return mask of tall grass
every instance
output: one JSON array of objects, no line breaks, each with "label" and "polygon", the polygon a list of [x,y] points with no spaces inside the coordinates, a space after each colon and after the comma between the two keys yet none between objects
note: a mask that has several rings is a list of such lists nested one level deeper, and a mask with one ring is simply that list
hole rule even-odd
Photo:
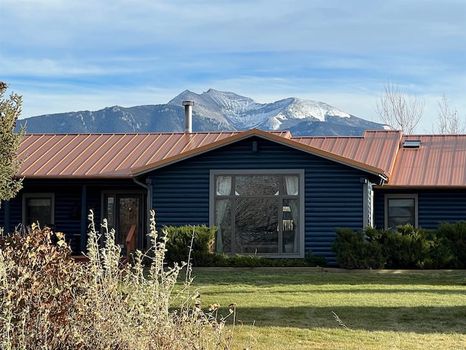
[{"label": "tall grass", "polygon": [[[131,263],[124,263],[120,246],[115,243],[115,231],[109,230],[104,220],[101,234],[96,229],[91,211],[87,249],[88,262],[78,264],[70,256],[70,247],[64,242],[64,235],[34,226],[31,233],[25,234],[16,233],[3,237],[0,246],[0,348],[5,349],[205,349],[230,349],[232,340],[231,333],[224,328],[226,317],[234,317],[234,308],[224,317],[219,317],[217,305],[211,306],[208,311],[203,311],[198,293],[191,286],[190,265],[186,263],[176,264],[169,267],[165,265],[167,234],[157,232],[153,211],[151,215],[149,234],[150,248],[145,254],[137,250]],[[177,283],[183,269],[187,270],[186,277],[182,283]]]}]

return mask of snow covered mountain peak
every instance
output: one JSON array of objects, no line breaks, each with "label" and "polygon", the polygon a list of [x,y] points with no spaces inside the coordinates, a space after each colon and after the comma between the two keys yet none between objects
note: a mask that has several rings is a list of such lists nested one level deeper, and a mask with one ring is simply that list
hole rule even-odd
[{"label": "snow covered mountain peak", "polygon": [[197,94],[187,89],[168,103],[180,105],[183,100],[193,100],[195,104],[193,109],[195,113],[202,114],[206,116],[217,116],[222,119],[222,123],[227,122],[231,123],[234,129],[238,130],[259,127],[275,130],[280,129],[283,124],[292,125],[298,121],[309,120],[325,122],[329,118],[350,118],[351,115],[323,102],[308,100],[292,97],[287,98],[270,103],[259,103],[248,97],[242,96],[232,92],[220,91],[211,88],[201,94]]},{"label": "snow covered mountain peak", "polygon": [[259,128],[265,130],[289,130],[295,135],[361,135],[365,129],[383,129],[384,125],[365,120],[352,115],[323,102],[291,97],[268,103],[258,103],[251,98],[231,92],[209,89],[199,94],[189,90],[185,90],[165,104],[128,107],[114,106],[93,112],[86,111],[65,113],[28,118],[21,120],[19,124],[28,123],[28,132],[132,132],[163,131],[182,131],[184,114],[182,104],[183,100],[193,100],[193,127],[195,131],[242,130],[253,128]]}]

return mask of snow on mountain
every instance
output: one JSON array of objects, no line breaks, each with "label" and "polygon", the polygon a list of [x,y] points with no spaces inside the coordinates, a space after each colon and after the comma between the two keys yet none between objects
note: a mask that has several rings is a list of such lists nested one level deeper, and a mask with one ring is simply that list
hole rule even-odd
[{"label": "snow on mountain", "polygon": [[253,128],[260,128],[266,130],[291,130],[294,134],[305,135],[360,135],[365,129],[382,129],[386,126],[359,118],[323,102],[302,99],[292,97],[269,103],[259,103],[250,98],[233,93],[210,89],[200,94],[185,90],[166,104],[129,107],[112,106],[98,111],[72,112],[34,117],[20,120],[18,126],[26,124],[28,132],[137,132],[160,131],[183,131],[183,113],[182,100],[194,100],[193,115],[193,129],[198,131],[243,130]]},{"label": "snow on mountain", "polygon": [[192,100],[195,102],[193,110],[198,114],[213,118],[216,117],[224,122],[224,117],[238,130],[256,127],[260,127],[277,131],[284,122],[297,119],[305,119],[316,120],[324,122],[328,116],[344,118],[351,118],[349,114],[325,103],[316,101],[306,100],[295,98],[288,98],[271,103],[258,103],[248,97],[241,96],[231,92],[224,92],[212,89],[201,94],[197,94],[188,90],[185,91],[170,101],[169,104],[180,105],[183,100]]}]

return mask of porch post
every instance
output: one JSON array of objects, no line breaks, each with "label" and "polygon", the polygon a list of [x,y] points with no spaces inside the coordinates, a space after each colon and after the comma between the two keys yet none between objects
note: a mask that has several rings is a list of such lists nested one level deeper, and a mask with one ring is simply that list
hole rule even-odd
[{"label": "porch post", "polygon": [[81,189],[81,214],[80,241],[80,245],[81,253],[85,252],[87,243],[87,186],[82,184]]}]

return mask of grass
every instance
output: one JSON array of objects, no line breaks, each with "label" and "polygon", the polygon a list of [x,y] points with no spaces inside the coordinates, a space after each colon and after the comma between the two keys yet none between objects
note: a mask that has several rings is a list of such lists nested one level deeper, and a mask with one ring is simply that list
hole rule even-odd
[{"label": "grass", "polygon": [[[234,330],[237,340],[237,348],[266,349],[460,349],[466,349],[466,271],[439,271],[333,272],[321,272],[307,268],[221,269],[198,268],[195,272],[195,286],[199,288],[204,306],[216,302],[221,304],[223,313],[227,313],[226,305],[237,303],[237,324]],[[336,320],[335,313],[341,321]]]}]

